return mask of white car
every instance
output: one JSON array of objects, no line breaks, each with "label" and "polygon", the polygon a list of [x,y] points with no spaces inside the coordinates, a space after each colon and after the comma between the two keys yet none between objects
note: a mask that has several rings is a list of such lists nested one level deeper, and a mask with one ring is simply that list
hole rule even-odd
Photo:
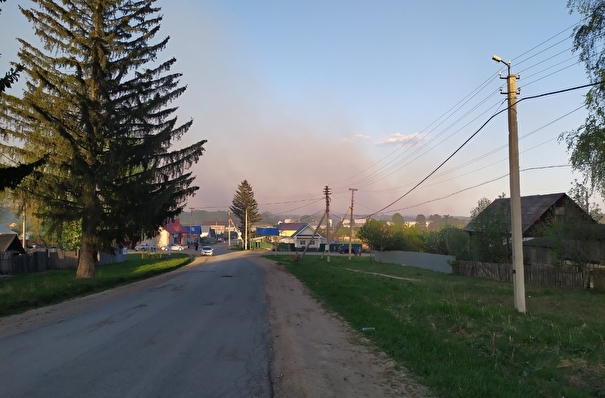
[{"label": "white car", "polygon": [[178,251],[184,250],[184,247],[178,244],[171,244],[173,245],[169,245],[169,250],[180,250]]},{"label": "white car", "polygon": [[201,255],[204,256],[212,256],[213,254],[213,250],[211,246],[203,246],[201,249]]},{"label": "white car", "polygon": [[139,243],[141,244],[136,245],[134,249],[136,251],[150,251],[154,249],[155,247],[153,244],[149,243]]}]

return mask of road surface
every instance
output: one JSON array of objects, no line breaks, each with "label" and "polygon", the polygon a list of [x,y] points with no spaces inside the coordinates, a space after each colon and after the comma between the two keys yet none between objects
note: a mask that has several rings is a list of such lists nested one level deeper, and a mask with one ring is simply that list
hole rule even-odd
[{"label": "road surface", "polygon": [[280,265],[261,257],[259,252],[228,252],[224,245],[215,245],[215,257],[199,257],[190,265],[175,271],[104,292],[0,319],[0,397],[133,397],[148,398],[197,397],[206,398],[223,397],[326,398],[359,397],[384,398],[403,397],[426,398],[432,395],[403,368],[372,347],[359,331],[355,331],[309,296],[301,283]]},{"label": "road surface", "polygon": [[117,300],[44,326],[27,330],[0,338],[0,397],[88,397],[272,397],[270,380],[267,307],[262,287],[264,271],[244,257],[226,254],[224,261],[198,258],[199,263],[209,262],[203,266],[191,266],[169,279]]}]

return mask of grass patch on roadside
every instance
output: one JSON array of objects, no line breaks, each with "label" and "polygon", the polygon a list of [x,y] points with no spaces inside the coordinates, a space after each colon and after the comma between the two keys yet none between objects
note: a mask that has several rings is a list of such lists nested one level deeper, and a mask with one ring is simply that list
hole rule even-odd
[{"label": "grass patch on roadside", "polygon": [[139,254],[129,254],[126,262],[97,267],[94,279],[76,279],[76,270],[52,270],[43,272],[25,273],[17,274],[0,279],[0,317],[23,312],[27,310],[106,290],[173,270],[189,263],[191,258],[186,254],[169,254],[157,259],[144,258]]},{"label": "grass patch on roadside", "polygon": [[[421,382],[441,398],[458,397],[605,397],[605,294],[579,290],[567,290],[526,285],[527,314],[520,314],[514,309],[512,284],[450,275],[400,265],[372,263],[369,257],[331,256],[330,263],[318,256],[306,255],[298,266],[292,266],[292,255],[269,255],[266,257],[286,266],[288,271],[301,280],[318,300],[345,319],[352,327],[362,333],[398,363],[410,369]],[[412,279],[402,280],[347,270],[346,268]],[[364,327],[376,328],[371,331],[361,332]]]}]

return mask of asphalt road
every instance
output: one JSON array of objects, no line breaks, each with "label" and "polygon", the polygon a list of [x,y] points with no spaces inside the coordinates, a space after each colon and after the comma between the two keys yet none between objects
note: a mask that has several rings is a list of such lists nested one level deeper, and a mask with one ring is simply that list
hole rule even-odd
[{"label": "asphalt road", "polygon": [[271,397],[268,338],[269,328],[266,305],[262,285],[263,274],[261,269],[236,253],[213,256],[205,265],[191,267],[168,281],[120,300],[43,327],[33,329],[0,339],[0,397],[105,397]]}]

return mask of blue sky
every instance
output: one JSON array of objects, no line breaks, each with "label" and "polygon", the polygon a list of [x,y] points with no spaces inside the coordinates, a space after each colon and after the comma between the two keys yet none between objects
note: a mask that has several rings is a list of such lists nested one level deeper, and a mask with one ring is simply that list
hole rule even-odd
[{"label": "blue sky", "polygon": [[[505,69],[490,58],[495,54],[512,63],[512,71],[521,73],[521,98],[588,83],[584,69],[571,50],[571,28],[580,18],[566,9],[566,0],[548,0],[496,2],[479,0],[461,1],[289,1],[159,0],[164,19],[160,36],[171,36],[168,48],[159,55],[163,59],[176,56],[175,70],[183,73],[182,83],[189,88],[177,103],[182,120],[194,119],[194,126],[177,146],[207,138],[206,153],[194,169],[200,189],[186,207],[226,211],[240,182],[246,178],[252,186],[261,211],[320,215],[324,209],[322,190],[326,184],[333,190],[331,209],[336,216],[345,214],[351,199],[351,188],[355,188],[355,213],[359,216],[371,214],[396,201],[385,213],[467,216],[480,198],[495,199],[501,192],[509,196],[506,112],[494,118],[472,141],[421,186],[404,195],[448,157],[495,112],[504,109],[506,97],[498,92],[505,83],[497,74]],[[556,139],[563,132],[577,128],[584,121],[583,90],[521,102],[518,106],[521,195],[567,192],[574,178],[582,179],[569,167],[566,146]],[[29,2],[8,0],[0,17],[1,52],[0,71],[16,57],[17,43],[8,38],[21,37],[31,40],[31,29],[15,7]]]}]

